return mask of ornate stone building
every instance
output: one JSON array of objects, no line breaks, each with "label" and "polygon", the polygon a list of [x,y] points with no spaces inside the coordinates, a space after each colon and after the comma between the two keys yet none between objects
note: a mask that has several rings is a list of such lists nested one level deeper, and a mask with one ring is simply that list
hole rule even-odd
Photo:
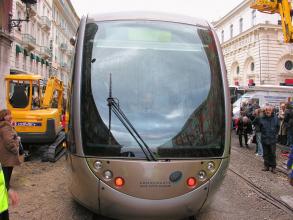
[{"label": "ornate stone building", "polygon": [[[79,19],[70,1],[71,0],[38,0],[36,5],[31,6],[31,17],[29,22],[23,22],[21,28],[14,28],[11,33],[14,39],[10,59],[10,73],[30,73],[42,75],[45,79],[49,77],[49,75],[55,75],[67,85],[68,78],[68,74],[70,70],[70,64],[73,57],[73,48],[69,42],[71,37],[75,35],[79,23]],[[25,17],[25,5],[19,0],[13,0],[12,12],[14,18],[21,18]]]},{"label": "ornate stone building", "polygon": [[0,0],[0,88],[2,88],[0,94],[0,109],[4,108],[6,106],[5,99],[5,95],[6,93],[4,88],[5,88],[4,78],[5,74],[9,73],[9,67],[10,69],[9,60],[9,56],[11,49],[12,38],[9,34],[8,22],[9,14],[10,10],[11,12],[12,4],[10,0]]},{"label": "ornate stone building", "polygon": [[257,85],[263,84],[278,85],[284,83],[293,84],[293,45],[283,43],[283,35],[281,26],[278,23],[280,19],[279,15],[264,14],[252,9],[249,6],[252,0],[244,0],[235,8],[218,21],[214,23],[222,48],[226,65],[229,83],[231,85],[238,85],[242,86],[254,83]]}]

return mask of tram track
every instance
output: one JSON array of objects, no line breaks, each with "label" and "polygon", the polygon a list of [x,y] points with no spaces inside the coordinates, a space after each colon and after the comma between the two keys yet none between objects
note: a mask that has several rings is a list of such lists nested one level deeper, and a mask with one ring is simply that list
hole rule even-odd
[{"label": "tram track", "polygon": [[[253,156],[252,157],[250,153],[244,151],[240,151],[235,149],[231,149],[232,151],[240,153],[246,156],[247,157],[251,158],[255,160],[263,162],[262,161],[260,158],[257,158]],[[280,166],[278,165],[277,164],[276,170],[281,173],[287,176],[288,176],[288,171]]]},{"label": "tram track", "polygon": [[286,203],[279,199],[271,195],[259,187],[251,181],[233,169],[229,167],[228,170],[235,175],[241,179],[249,185],[260,197],[276,207],[280,209],[293,216],[293,208]]}]

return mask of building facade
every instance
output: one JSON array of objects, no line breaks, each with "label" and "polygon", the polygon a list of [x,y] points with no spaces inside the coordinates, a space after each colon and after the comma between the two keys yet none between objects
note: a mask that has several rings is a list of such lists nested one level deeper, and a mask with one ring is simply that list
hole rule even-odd
[{"label": "building facade", "polygon": [[57,76],[63,81],[65,85],[67,85],[68,79],[68,74],[70,70],[73,59],[73,47],[70,43],[70,38],[74,37],[79,24],[79,19],[70,1],[64,0],[53,0],[52,15],[52,28],[51,32],[52,46],[52,74]]},{"label": "building facade", "polygon": [[[78,26],[79,20],[74,9],[71,4],[70,0],[38,0],[36,5],[31,6],[30,13],[30,22],[22,22],[22,28],[14,28],[11,33],[14,39],[10,57],[10,73],[29,73],[41,75],[45,79],[52,75],[56,76],[63,81],[66,86],[70,68],[68,67],[64,68],[63,62],[70,63],[72,58],[72,52],[73,48],[69,43],[71,37],[74,36]],[[12,13],[14,18],[25,18],[26,7],[20,0],[13,0]],[[62,51],[68,55],[65,60],[60,56],[57,55],[58,59],[54,59],[58,53],[59,38],[60,32],[66,32],[67,34],[63,36],[62,40],[68,47]],[[56,8],[58,8],[59,13],[59,17],[66,17],[63,21],[63,26],[61,29],[59,20],[55,17]]]},{"label": "building facade", "polygon": [[9,17],[9,12],[11,11],[12,7],[12,2],[9,0],[0,0],[0,88],[2,88],[0,94],[0,109],[4,108],[6,107],[5,98],[6,92],[4,88],[5,88],[4,76],[8,73],[9,73],[10,68],[9,61],[9,56],[7,56],[11,51],[11,44],[13,40],[9,33],[8,21]]},{"label": "building facade", "polygon": [[227,70],[229,85],[236,85],[245,86],[249,84],[262,85],[262,84],[277,85],[288,83],[293,84],[293,44],[287,44],[283,42],[283,34],[281,25],[279,25],[280,17],[278,14],[265,14],[252,9],[250,7],[251,0],[244,0],[235,8],[218,21],[214,23],[218,37],[221,43],[223,53]]}]

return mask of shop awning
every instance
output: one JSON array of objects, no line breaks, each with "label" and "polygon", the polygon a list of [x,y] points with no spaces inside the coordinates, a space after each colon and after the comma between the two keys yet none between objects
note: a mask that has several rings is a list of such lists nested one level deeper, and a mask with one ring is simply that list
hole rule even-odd
[{"label": "shop awning", "polygon": [[32,60],[35,59],[36,59],[36,57],[32,52],[30,56]]},{"label": "shop awning", "polygon": [[16,43],[16,53],[18,54],[19,53],[23,53],[24,51],[24,49],[18,45]]},{"label": "shop awning", "polygon": [[49,64],[47,60],[46,62],[46,66],[49,66]]},{"label": "shop awning", "polygon": [[41,59],[41,64],[45,64],[45,60],[43,59]]},{"label": "shop awning", "polygon": [[38,56],[36,56],[36,61],[39,62],[41,61],[41,58]]}]

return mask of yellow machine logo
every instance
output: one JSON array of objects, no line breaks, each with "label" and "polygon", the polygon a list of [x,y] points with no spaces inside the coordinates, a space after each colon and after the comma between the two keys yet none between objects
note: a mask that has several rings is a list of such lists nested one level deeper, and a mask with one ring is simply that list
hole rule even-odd
[{"label": "yellow machine logo", "polygon": [[37,127],[42,126],[42,123],[28,122],[15,122],[14,126],[20,126],[33,127]]}]

